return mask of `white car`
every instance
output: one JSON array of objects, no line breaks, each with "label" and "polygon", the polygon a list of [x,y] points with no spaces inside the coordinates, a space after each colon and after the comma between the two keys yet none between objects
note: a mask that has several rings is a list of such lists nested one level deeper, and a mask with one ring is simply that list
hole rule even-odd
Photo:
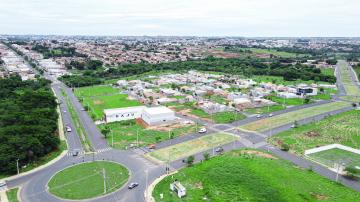
[{"label": "white car", "polygon": [[259,119],[263,116],[261,114],[257,114],[256,117],[257,118]]},{"label": "white car", "polygon": [[5,187],[6,186],[6,182],[4,181],[0,181],[0,187]]},{"label": "white car", "polygon": [[202,128],[197,132],[202,133],[206,133],[207,131],[207,129],[206,128]]},{"label": "white car", "polygon": [[66,130],[67,132],[71,132],[72,130],[70,126],[66,126]]},{"label": "white car", "polygon": [[269,117],[272,117],[274,115],[271,113],[270,112]]}]

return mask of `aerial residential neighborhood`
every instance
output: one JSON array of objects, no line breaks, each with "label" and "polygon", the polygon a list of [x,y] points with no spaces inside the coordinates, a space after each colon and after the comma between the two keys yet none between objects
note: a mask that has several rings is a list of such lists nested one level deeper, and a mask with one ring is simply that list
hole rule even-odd
[{"label": "aerial residential neighborhood", "polygon": [[341,2],[329,0],[309,1],[248,1],[242,0],[208,1],[165,1],[161,0],[107,1],[16,1],[0,0],[0,202],[61,202],[72,201],[111,202],[196,202],[200,201],[223,202],[257,201],[270,202],[318,201],[351,202],[360,201],[360,51],[358,2],[352,0]]}]

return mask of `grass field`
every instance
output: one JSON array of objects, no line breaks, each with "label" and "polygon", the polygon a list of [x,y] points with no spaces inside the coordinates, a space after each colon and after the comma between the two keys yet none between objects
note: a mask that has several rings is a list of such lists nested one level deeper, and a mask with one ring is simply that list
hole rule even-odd
[{"label": "grass field", "polygon": [[[137,145],[137,133],[138,131],[139,142],[139,146],[145,146],[159,142],[169,139],[169,132],[153,130],[149,130],[145,129],[139,125],[133,120],[116,122],[106,124],[111,130],[110,134],[107,137],[107,141],[110,146],[112,146],[112,141],[114,142],[113,147],[117,149],[124,149],[131,144]],[[179,136],[191,133],[197,132],[195,125],[187,126],[171,130],[170,134],[173,138]],[[100,130],[105,127],[105,123],[98,126]]]},{"label": "grass field", "polygon": [[75,90],[75,95],[78,97],[93,97],[97,96],[115,94],[120,93],[120,91],[119,90],[108,85],[99,85],[97,86],[93,86],[77,88]]},{"label": "grass field", "polygon": [[351,73],[349,69],[346,67],[348,67],[348,63],[342,60],[341,59],[338,63],[340,72],[340,78],[344,86],[346,92],[348,96],[360,96],[360,89],[352,81]]},{"label": "grass field", "polygon": [[334,102],[330,103],[317,106],[310,107],[299,110],[294,111],[283,114],[269,118],[263,119],[241,126],[240,129],[241,129],[260,132],[264,131],[284,125],[294,123],[294,121],[298,121],[307,118],[339,109],[349,106],[350,106],[350,104],[346,102]]},{"label": "grass field", "polygon": [[[156,185],[152,194],[156,201],[189,201],[193,202],[208,201],[228,202],[228,201],[291,202],[318,201],[357,201],[360,197],[360,193],[355,191],[340,184],[329,180],[313,172],[301,169],[293,164],[265,153],[261,153],[257,151],[245,150],[239,150],[226,153],[221,156],[214,157],[207,161],[182,169],[177,173],[171,176],[165,178]],[[186,188],[187,194],[184,198],[180,199],[174,193],[169,190],[169,185],[175,179],[179,180],[182,185]],[[163,199],[160,199],[160,194],[163,194]]]},{"label": "grass field", "polygon": [[321,71],[322,74],[330,76],[334,76],[335,69],[331,68],[322,68]]},{"label": "grass field", "polygon": [[304,99],[298,98],[284,98],[273,96],[272,95],[269,99],[276,103],[284,105],[282,104],[285,104],[287,106],[294,106],[306,104],[304,103]]},{"label": "grass field", "polygon": [[8,201],[11,202],[19,202],[18,197],[17,199],[17,194],[19,190],[19,188],[13,188],[15,189],[11,189],[6,192],[7,198],[8,196]]},{"label": "grass field", "polygon": [[344,163],[346,167],[348,166],[352,167],[359,166],[360,168],[360,155],[355,153],[340,149],[334,148],[336,149],[331,149],[315,153],[308,155],[310,158],[320,163],[333,168],[335,163],[342,164]]},{"label": "grass field", "polygon": [[[92,198],[98,196],[110,193],[115,191],[125,184],[129,177],[129,173],[127,169],[119,164],[111,162],[101,161],[94,161],[96,162],[84,163],[73,166],[61,171],[51,178],[48,184],[49,192],[53,194],[58,197],[65,199],[73,199],[75,200]],[[103,170],[105,170],[106,187],[106,191],[104,194],[104,185]]]},{"label": "grass field", "polygon": [[215,122],[216,123],[229,123],[240,120],[245,119],[246,117],[245,115],[235,112],[222,112],[214,113],[212,116],[201,109],[193,108],[190,113],[195,115],[201,118],[204,118],[209,119]]},{"label": "grass field", "polygon": [[286,109],[287,108],[282,105],[272,105],[274,106],[265,107],[255,108],[251,108],[245,109],[245,112],[252,114],[258,114],[269,113],[282,110]]},{"label": "grass field", "polygon": [[261,75],[256,75],[249,78],[259,83],[263,82],[266,83],[271,82],[271,83],[279,85],[279,84],[288,85],[295,85],[303,83],[310,85],[309,84],[317,83],[322,84],[330,84],[326,82],[316,82],[312,80],[305,81],[300,79],[292,81],[286,81],[282,78],[284,77],[277,76]]},{"label": "grass field", "polygon": [[254,54],[271,54],[275,56],[286,58],[292,58],[301,57],[310,56],[306,54],[289,53],[291,52],[278,51],[273,49],[269,49],[251,48],[241,48],[242,51],[250,51]]},{"label": "grass field", "polygon": [[[238,137],[228,134],[220,133],[215,134],[203,136],[196,139],[191,140],[174,145],[160,149],[154,151],[146,154],[147,156],[152,157],[158,160],[165,162],[169,160],[172,161],[193,155],[200,152],[205,151],[214,147],[220,146],[231,142],[237,139]],[[170,152],[170,157],[168,156]]]},{"label": "grass field", "polygon": [[89,106],[89,110],[88,110],[91,116],[94,120],[99,120],[103,118],[103,110],[105,109],[120,108],[126,107],[139,106],[142,104],[135,100],[129,100],[127,94],[115,94],[113,95],[106,95],[94,97],[85,97],[82,102],[84,106]]},{"label": "grass field", "polygon": [[291,150],[302,155],[305,150],[309,149],[330,144],[337,143],[351,147],[356,148],[360,148],[360,111],[353,110],[351,111],[345,112],[335,115],[334,115],[322,120],[308,124],[300,126],[287,131],[282,132],[277,135],[269,139],[272,144],[279,145],[283,142],[289,145]]}]

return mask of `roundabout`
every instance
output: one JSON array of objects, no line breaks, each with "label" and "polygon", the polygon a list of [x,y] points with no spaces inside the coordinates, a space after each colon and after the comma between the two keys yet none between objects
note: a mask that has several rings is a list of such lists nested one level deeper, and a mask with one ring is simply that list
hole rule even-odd
[{"label": "roundabout", "polygon": [[123,166],[121,164],[109,161],[95,161],[83,163],[68,167],[56,173],[49,181],[47,185],[48,187],[48,191],[57,198],[71,200],[78,200],[89,199],[102,196],[116,191],[122,187],[129,179],[129,171]]}]

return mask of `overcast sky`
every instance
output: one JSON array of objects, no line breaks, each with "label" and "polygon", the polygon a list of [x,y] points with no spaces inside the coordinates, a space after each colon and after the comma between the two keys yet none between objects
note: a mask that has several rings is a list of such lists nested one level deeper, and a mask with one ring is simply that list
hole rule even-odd
[{"label": "overcast sky", "polygon": [[52,34],[75,35],[144,35],[231,36],[292,36],[296,37],[307,36],[360,36],[360,0],[0,0],[0,34]]}]

